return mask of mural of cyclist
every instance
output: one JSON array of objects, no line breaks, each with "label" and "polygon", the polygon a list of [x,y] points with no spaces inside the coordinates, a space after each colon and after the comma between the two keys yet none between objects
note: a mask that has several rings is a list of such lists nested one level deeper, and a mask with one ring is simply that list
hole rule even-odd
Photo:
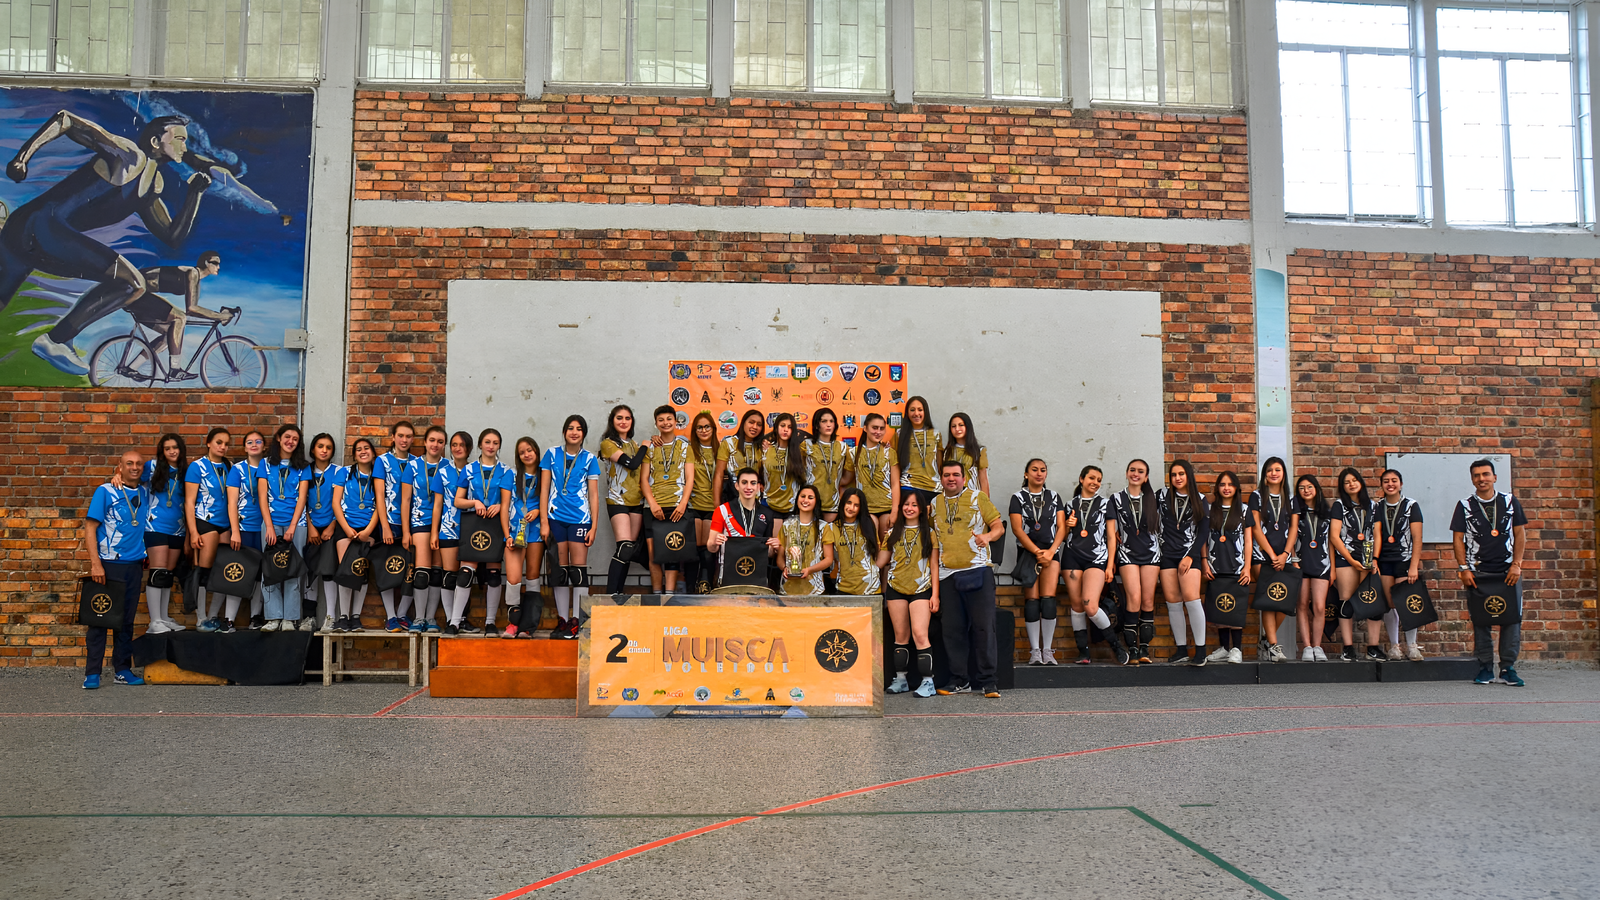
[{"label": "mural of cyclist", "polygon": [[[108,290],[92,290],[79,299],[56,326],[33,342],[33,352],[67,374],[85,374],[89,367],[70,342],[89,324],[138,300],[148,289],[143,273],[128,259],[84,232],[114,225],[136,214],[151,234],[170,247],[178,247],[189,237],[198,215],[201,199],[213,180],[208,169],[221,164],[188,151],[188,120],[180,116],[158,116],[149,121],[134,140],[113,134],[92,121],[62,109],[25,142],[6,168],[7,177],[19,183],[27,178],[30,159],[44,147],[62,136],[94,152],[90,160],[11,214],[0,231],[0,310],[36,270],[55,276],[99,281]],[[162,164],[181,162],[195,168],[176,219],[161,198],[164,188]]]},{"label": "mural of cyclist", "polygon": [[[216,251],[206,251],[200,255],[194,266],[160,266],[140,270],[147,284],[146,292],[126,307],[136,322],[158,333],[167,345],[170,360],[166,382],[179,382],[193,379],[198,376],[184,369],[180,358],[185,327],[191,317],[226,324],[234,317],[231,311],[212,310],[199,305],[201,280],[219,274],[222,259]],[[183,296],[184,300],[181,308],[166,301],[161,295]],[[107,285],[101,285],[94,290],[104,289]],[[156,343],[158,348],[162,342],[159,338]]]}]

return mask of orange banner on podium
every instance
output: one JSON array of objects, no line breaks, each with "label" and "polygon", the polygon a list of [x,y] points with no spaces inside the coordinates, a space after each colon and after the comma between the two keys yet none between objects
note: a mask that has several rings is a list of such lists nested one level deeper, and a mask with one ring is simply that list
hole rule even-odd
[{"label": "orange banner on podium", "polygon": [[864,715],[875,715],[880,701],[875,685],[874,618],[872,607],[684,606],[594,605],[587,625],[590,635],[579,707],[580,715],[608,715],[619,706],[696,708],[765,707],[857,709]]}]

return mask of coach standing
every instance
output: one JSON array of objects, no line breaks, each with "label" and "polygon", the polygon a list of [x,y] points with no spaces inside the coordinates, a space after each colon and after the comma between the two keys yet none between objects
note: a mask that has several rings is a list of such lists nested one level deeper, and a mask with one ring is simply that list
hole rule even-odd
[{"label": "coach standing", "polygon": [[1505,585],[1515,589],[1517,621],[1500,625],[1499,647],[1501,671],[1497,679],[1494,674],[1494,652],[1493,625],[1474,622],[1475,653],[1482,669],[1475,679],[1478,684],[1504,683],[1519,687],[1525,684],[1513,668],[1520,651],[1521,623],[1521,590],[1515,588],[1521,577],[1521,564],[1525,550],[1527,518],[1520,502],[1510,494],[1495,491],[1496,473],[1491,460],[1480,459],[1471,463],[1469,469],[1475,493],[1457,504],[1452,516],[1453,548],[1461,583],[1469,590],[1476,589],[1478,576],[1503,577]]},{"label": "coach standing", "polygon": [[[145,548],[143,518],[148,505],[148,492],[140,483],[142,461],[138,451],[130,450],[122,455],[118,468],[120,484],[107,482],[95,490],[86,514],[84,540],[89,559],[90,577],[95,583],[119,582],[123,590],[123,619],[121,627],[113,630],[112,660],[116,684],[143,685],[143,680],[132,672],[132,628],[139,604]],[[106,643],[106,628],[91,627],[87,631],[87,652],[84,688],[91,690],[99,688]]]},{"label": "coach standing", "polygon": [[[939,609],[952,681],[937,692],[942,695],[971,692],[973,683],[980,685],[987,698],[998,698],[996,636],[994,632],[996,605],[996,586],[991,561],[990,544],[1004,535],[1004,523],[988,496],[966,483],[965,469],[960,461],[948,460],[941,465],[940,476],[942,492],[933,499],[928,513],[939,555]],[[976,672],[968,674],[969,642],[976,647]]]}]

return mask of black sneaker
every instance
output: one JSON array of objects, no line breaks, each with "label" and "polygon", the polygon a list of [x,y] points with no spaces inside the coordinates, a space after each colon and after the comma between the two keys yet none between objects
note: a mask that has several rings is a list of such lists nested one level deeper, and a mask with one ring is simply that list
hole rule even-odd
[{"label": "black sneaker", "polygon": [[222,619],[217,630],[218,633],[233,633],[237,630],[233,621],[229,619]]},{"label": "black sneaker", "polygon": [[1111,646],[1118,665],[1129,665],[1131,657],[1129,652],[1121,642],[1113,642]]},{"label": "black sneaker", "polygon": [[494,622],[487,622],[482,632],[488,637],[496,637],[500,635],[500,629]]},{"label": "black sneaker", "polygon": [[250,619],[248,626],[250,630],[260,630],[266,623],[265,615],[253,615]]},{"label": "black sneaker", "polygon": [[1187,665],[1190,657],[1187,646],[1180,645],[1174,648],[1173,652],[1165,659],[1167,663],[1172,664]]},{"label": "black sneaker", "polygon": [[1338,658],[1342,662],[1353,662],[1357,661],[1357,657],[1353,649],[1345,649]]},{"label": "black sneaker", "polygon": [[957,694],[971,693],[972,691],[970,684],[964,683],[950,685],[946,687],[937,689],[937,693],[942,696]]},{"label": "black sneaker", "polygon": [[1195,667],[1204,667],[1207,663],[1207,655],[1206,645],[1202,644],[1195,647],[1191,658],[1188,664]]},{"label": "black sneaker", "polygon": [[346,630],[350,632],[359,632],[364,630],[364,626],[359,615],[353,615],[347,618]]},{"label": "black sneaker", "polygon": [[458,626],[454,624],[446,624],[441,631],[442,634],[449,636],[457,636],[460,632]]},{"label": "black sneaker", "polygon": [[1386,659],[1385,655],[1380,647],[1376,646],[1368,646],[1365,658],[1369,661],[1382,662]]},{"label": "black sneaker", "polygon": [[459,633],[473,635],[482,633],[483,630],[471,624],[470,621],[464,620],[459,626]]},{"label": "black sneaker", "polygon": [[1516,687],[1521,687],[1525,686],[1525,682],[1515,671],[1514,667],[1507,666],[1501,669],[1499,679],[1502,683]]}]

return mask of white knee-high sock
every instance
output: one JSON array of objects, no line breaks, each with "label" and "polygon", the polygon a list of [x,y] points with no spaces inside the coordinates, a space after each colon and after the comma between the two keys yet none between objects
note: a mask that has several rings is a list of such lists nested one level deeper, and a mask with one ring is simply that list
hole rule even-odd
[{"label": "white knee-high sock", "polygon": [[1417,643],[1419,629],[1409,629],[1405,631],[1405,640],[1408,646],[1415,646]]},{"label": "white knee-high sock", "polygon": [[1074,631],[1087,630],[1089,620],[1086,613],[1074,612],[1070,612],[1069,617]]},{"label": "white knee-high sock", "polygon": [[428,589],[426,605],[424,609],[422,618],[428,621],[432,621],[436,616],[440,604],[443,587],[439,585],[431,585]]},{"label": "white knee-high sock", "polygon": [[1110,621],[1108,616],[1104,609],[1098,609],[1094,615],[1089,619],[1093,624],[1106,632],[1110,632]]},{"label": "white knee-high sock", "polygon": [[350,616],[352,604],[353,589],[342,585],[337,585],[337,597],[338,601],[337,610],[337,615],[342,618]]},{"label": "white knee-high sock", "polygon": [[1205,635],[1206,621],[1202,600],[1184,601],[1184,606],[1189,620],[1189,624],[1193,632],[1194,644],[1197,647],[1203,646],[1206,641]]},{"label": "white knee-high sock", "polygon": [[369,586],[365,583],[354,589],[352,601],[352,607],[351,614],[359,619],[362,615],[364,611]]},{"label": "white knee-high sock", "polygon": [[1391,609],[1384,614],[1384,622],[1388,636],[1390,645],[1398,645],[1400,636],[1399,618],[1397,610]]},{"label": "white knee-high sock", "polygon": [[404,618],[413,604],[414,593],[405,593],[403,588],[396,609],[396,616]]},{"label": "white knee-high sock", "polygon": [[333,580],[323,580],[322,585],[322,619],[333,618],[341,615],[338,603],[339,586]]},{"label": "white knee-high sock", "polygon": [[1184,604],[1180,602],[1176,603],[1168,602],[1166,606],[1169,619],[1169,626],[1176,646],[1180,648],[1186,646],[1188,636],[1187,631],[1187,625],[1184,614]]},{"label": "white knee-high sock", "polygon": [[1054,633],[1057,626],[1057,619],[1040,619],[1040,629],[1041,651],[1048,651],[1052,649],[1052,645]]},{"label": "white knee-high sock", "polygon": [[1031,650],[1036,651],[1040,651],[1040,633],[1041,627],[1039,621],[1024,622],[1027,633]]},{"label": "white knee-high sock", "polygon": [[232,595],[227,595],[225,601],[225,608],[224,619],[230,622],[234,621],[240,608],[242,602],[242,598]]},{"label": "white knee-high sock", "polygon": [[589,595],[589,589],[586,585],[572,588],[571,610],[573,618],[581,618],[581,601]]},{"label": "white knee-high sock", "polygon": [[395,589],[391,589],[380,592],[380,598],[384,607],[386,619],[395,618],[397,614],[395,604]]},{"label": "white knee-high sock", "polygon": [[559,618],[563,620],[569,618],[569,611],[571,591],[571,587],[561,586],[557,586],[553,588],[554,598]]},{"label": "white knee-high sock", "polygon": [[504,589],[504,585],[486,586],[486,604],[485,621],[488,626],[495,623],[499,603]]},{"label": "white knee-high sock", "polygon": [[162,623],[166,621],[164,613],[165,605],[161,588],[147,585],[145,595],[147,613],[150,624]]},{"label": "white knee-high sock", "polygon": [[454,593],[454,605],[449,611],[448,619],[450,623],[459,626],[463,619],[470,598],[471,586],[458,586]]},{"label": "white knee-high sock", "polygon": [[521,604],[521,595],[524,582],[512,582],[508,581],[504,587],[505,595],[505,603],[508,609],[513,608],[519,608]]},{"label": "white knee-high sock", "polygon": [[[209,611],[206,618],[215,619],[219,619],[226,601],[226,595],[214,592],[211,593]],[[204,600],[204,592],[200,595]]]}]

